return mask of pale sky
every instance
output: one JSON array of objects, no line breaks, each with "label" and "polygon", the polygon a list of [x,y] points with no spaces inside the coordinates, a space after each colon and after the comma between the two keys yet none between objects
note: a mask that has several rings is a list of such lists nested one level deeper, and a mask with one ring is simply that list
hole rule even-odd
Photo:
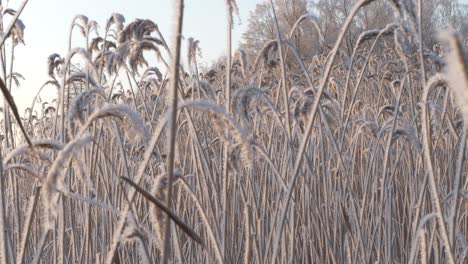
[{"label": "pale sky", "polygon": [[[173,0],[167,0],[71,0],[30,0],[19,18],[25,23],[25,45],[18,45],[15,51],[14,70],[20,73],[27,79],[21,82],[21,87],[13,89],[13,95],[22,115],[25,108],[30,106],[33,98],[41,85],[49,79],[47,75],[47,57],[56,52],[65,58],[68,47],[68,32],[72,18],[78,14],[84,14],[90,19],[96,20],[101,26],[101,31],[112,13],[117,12],[124,15],[127,24],[137,18],[150,19],[157,23],[166,40],[170,45],[172,37]],[[200,47],[205,61],[209,62],[224,54],[226,50],[226,13],[225,0],[185,0],[185,6],[183,32],[186,38],[192,37],[200,41]],[[257,3],[264,2],[261,0],[237,0],[241,18],[236,18],[233,34],[234,47],[236,47],[247,25],[249,13],[254,10]],[[55,92],[54,88],[50,87],[42,93],[42,101],[52,101]],[[84,40],[78,30],[74,29],[74,46],[84,46]],[[18,0],[4,1],[2,2],[15,10],[22,1]],[[184,45],[182,54],[186,54],[186,49]]]}]

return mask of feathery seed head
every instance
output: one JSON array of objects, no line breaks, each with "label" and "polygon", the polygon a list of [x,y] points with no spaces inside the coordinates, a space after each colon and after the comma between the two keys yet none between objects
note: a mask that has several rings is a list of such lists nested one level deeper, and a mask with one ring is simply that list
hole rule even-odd
[{"label": "feathery seed head", "polygon": [[111,26],[115,24],[116,26],[117,31],[121,31],[125,22],[125,17],[119,13],[113,13],[106,23],[106,31],[109,31]]},{"label": "feathery seed head", "polygon": [[447,32],[441,32],[441,41],[445,42],[449,47],[449,51],[446,57],[446,72],[448,84],[454,95],[457,105],[461,109],[463,116],[465,124],[466,126],[468,123],[468,66],[467,55],[457,34],[452,31]]}]

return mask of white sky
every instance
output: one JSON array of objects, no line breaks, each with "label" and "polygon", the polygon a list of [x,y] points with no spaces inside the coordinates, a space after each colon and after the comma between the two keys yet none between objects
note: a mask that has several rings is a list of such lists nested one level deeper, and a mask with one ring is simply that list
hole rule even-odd
[{"label": "white sky", "polygon": [[[127,25],[136,18],[150,19],[157,23],[167,42],[171,43],[173,0],[49,0],[30,0],[19,18],[25,23],[25,45],[16,46],[15,55],[14,69],[26,78],[19,88],[14,87],[12,92],[21,114],[26,107],[30,107],[34,96],[42,84],[48,80],[47,71],[47,57],[56,52],[65,58],[68,47],[68,32],[71,20],[76,14],[84,14],[90,19],[96,20],[101,26],[101,30],[112,13],[117,12],[125,16]],[[184,31],[185,38],[192,37],[199,40],[204,60],[209,62],[224,54],[226,49],[226,13],[225,0],[185,0]],[[247,24],[249,14],[261,0],[237,0],[241,17],[236,19],[233,34],[233,42],[236,47]],[[52,101],[55,94],[55,89],[49,86],[41,95],[43,101]],[[74,29],[74,46],[84,46],[84,40],[78,30]],[[22,0],[3,0],[3,4],[14,9],[18,7]],[[182,54],[186,54],[184,45]]]}]

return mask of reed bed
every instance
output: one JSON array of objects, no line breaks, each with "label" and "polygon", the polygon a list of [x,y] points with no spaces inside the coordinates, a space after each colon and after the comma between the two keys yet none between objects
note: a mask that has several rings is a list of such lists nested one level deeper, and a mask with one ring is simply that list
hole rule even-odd
[{"label": "reed bed", "polygon": [[[424,47],[421,23],[421,1],[385,1],[394,6],[398,19],[385,27],[361,33],[350,56],[342,49],[342,40],[356,15],[374,0],[358,0],[350,11],[335,43],[309,61],[304,62],[290,38],[300,23],[311,19],[319,42],[323,42],[320,26],[313,16],[306,14],[295,23],[292,32],[282,32],[276,22],[276,38],[267,43],[256,58],[248,58],[243,50],[232,51],[231,34],[233,18],[238,11],[235,0],[226,0],[228,52],[227,60],[202,71],[197,62],[198,48],[204,44],[190,38],[187,52],[182,51],[183,0],[175,3],[175,25],[172,42],[168,44],[154,21],[140,19],[127,23],[122,14],[112,14],[102,29],[98,30],[97,23],[84,15],[74,17],[70,26],[69,54],[52,54],[48,59],[49,81],[42,86],[56,87],[58,100],[40,105],[35,100],[25,115],[20,115],[10,93],[14,76],[12,55],[15,46],[22,43],[24,26],[18,18],[27,0],[18,11],[4,12],[2,16],[15,14],[11,26],[3,27],[0,60],[3,66],[0,85],[4,98],[0,176],[0,263],[373,263],[466,263],[468,259],[468,181],[465,160],[468,116],[468,57],[466,42],[455,32],[440,34],[442,53]],[[71,47],[72,35],[81,33],[84,47]],[[12,50],[5,50],[5,41],[12,42]]]}]

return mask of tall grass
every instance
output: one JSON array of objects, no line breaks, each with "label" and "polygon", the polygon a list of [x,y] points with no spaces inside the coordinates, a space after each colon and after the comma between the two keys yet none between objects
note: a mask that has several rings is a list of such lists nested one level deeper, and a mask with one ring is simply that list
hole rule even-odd
[{"label": "tall grass", "polygon": [[[36,98],[22,119],[11,94],[13,71],[8,82],[6,71],[0,80],[0,87],[5,99],[2,149],[0,156],[0,255],[2,263],[342,263],[466,263],[468,256],[468,181],[465,161],[468,95],[467,51],[456,31],[441,35],[442,53],[435,53],[425,47],[421,22],[423,2],[388,1],[395,6],[396,22],[360,34],[349,57],[342,48],[342,42],[356,15],[371,4],[372,0],[357,0],[330,50],[304,61],[291,40],[294,32],[304,20],[311,19],[318,42],[323,45],[323,28],[312,15],[304,14],[294,23],[291,32],[282,32],[275,17],[275,37],[259,50],[257,58],[247,58],[244,50],[232,51],[232,24],[237,8],[236,1],[226,0],[227,18],[227,59],[205,71],[197,65],[197,49],[204,44],[190,39],[187,70],[183,66],[181,48],[184,1],[176,1],[173,40],[169,47],[154,21],[138,19],[127,24],[122,14],[111,14],[102,33],[96,23],[83,15],[76,15],[70,26],[69,40],[82,29],[84,46],[75,48],[69,43],[68,55],[51,54],[47,67],[51,80],[41,86],[52,85],[57,88],[58,101],[37,105]],[[17,21],[26,0],[8,28],[4,27],[1,44],[21,45],[22,27]],[[0,63],[13,65],[13,51],[1,50]],[[148,56],[160,59],[154,66]],[[276,12],[271,0],[272,14]]]}]

